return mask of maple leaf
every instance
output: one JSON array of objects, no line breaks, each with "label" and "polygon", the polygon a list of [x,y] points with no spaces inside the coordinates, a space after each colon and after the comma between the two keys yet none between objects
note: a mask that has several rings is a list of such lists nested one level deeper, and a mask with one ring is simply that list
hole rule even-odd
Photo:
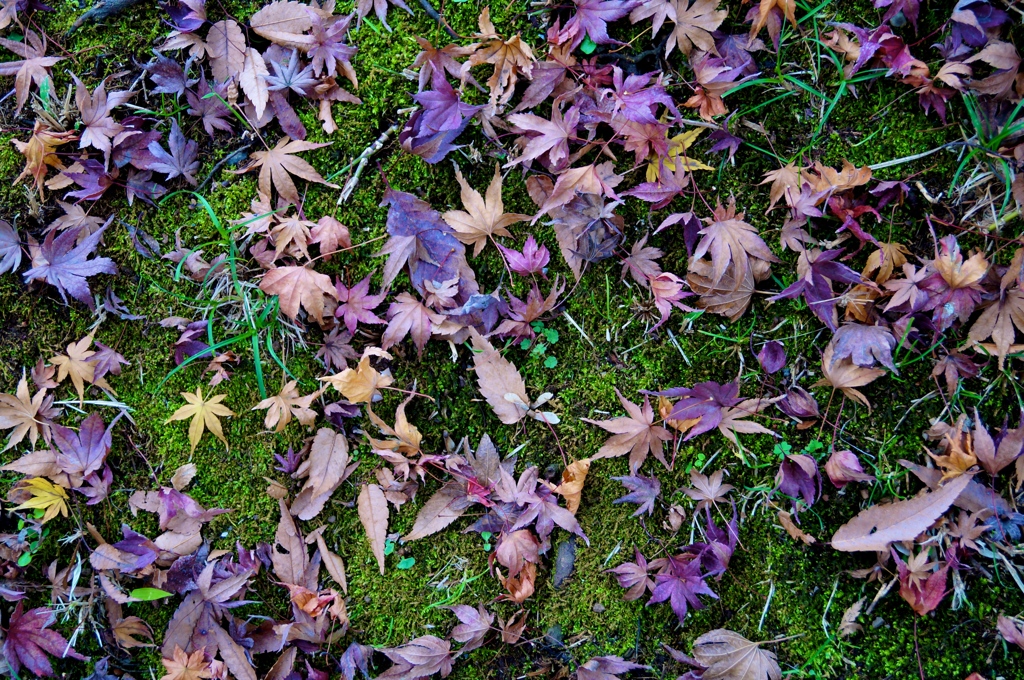
[{"label": "maple leaf", "polygon": [[[420,36],[415,37],[421,49],[410,68],[412,70],[418,70],[418,92],[425,91],[435,72],[442,73],[446,72],[454,78],[463,78],[462,64],[457,59],[469,56],[476,50],[475,46],[461,47],[452,43],[440,49],[435,47],[426,39]],[[478,85],[471,75],[465,74],[468,82]]]},{"label": "maple leaf", "polygon": [[360,356],[351,346],[352,335],[341,331],[339,327],[335,327],[324,339],[324,343],[315,356],[322,361],[327,368],[347,369],[347,360],[358,360]]},{"label": "maple leaf", "polygon": [[623,18],[639,4],[639,0],[573,0],[576,11],[565,24],[557,35],[557,44],[569,41],[570,49],[575,50],[583,41],[586,36],[597,45],[622,43],[609,37],[607,31],[607,23]]},{"label": "maple leaf", "polygon": [[447,607],[459,618],[460,624],[454,627],[451,632],[451,638],[464,644],[459,653],[469,652],[483,645],[484,639],[494,623],[495,615],[487,611],[481,602],[476,609],[467,605],[456,605]]},{"label": "maple leaf", "polygon": [[398,647],[378,650],[393,661],[394,665],[384,673],[376,677],[380,680],[397,680],[401,678],[424,678],[439,673],[442,678],[447,677],[451,672],[454,655],[450,648],[450,642],[431,635],[426,635],[414,639]]},{"label": "maple leaf", "polygon": [[300,305],[322,325],[324,321],[323,314],[325,305],[324,296],[337,299],[337,293],[328,276],[317,272],[307,266],[278,267],[267,272],[260,283],[260,288],[265,294],[278,296],[281,311],[292,320],[298,316]]},{"label": "maple leaf", "polygon": [[531,233],[524,244],[522,251],[516,251],[498,244],[497,245],[510,269],[514,272],[523,276],[539,273],[546,278],[544,271],[550,260],[550,254],[546,246],[538,244]]},{"label": "maple leaf", "polygon": [[[176,61],[165,56],[159,52],[154,51],[154,58],[142,67],[149,77],[157,86],[149,91],[153,94],[169,94],[174,96],[176,103],[180,95],[185,94],[187,89],[194,85],[196,80],[187,78],[184,68]],[[187,65],[191,67],[191,59]]]},{"label": "maple leaf", "polygon": [[333,258],[334,253],[352,248],[352,243],[348,227],[333,217],[325,214],[317,221],[316,225],[310,228],[310,235],[309,244],[319,244],[321,256],[324,260],[329,261]]},{"label": "maple leaf", "polygon": [[728,15],[728,10],[718,8],[721,0],[670,0],[666,3],[672,7],[670,17],[674,23],[674,28],[666,43],[666,58],[677,44],[684,54],[689,55],[694,47],[705,52],[715,51],[715,42],[711,33],[717,29]]},{"label": "maple leaf", "polygon": [[765,262],[775,262],[779,261],[758,234],[756,228],[743,221],[744,213],[736,213],[735,200],[731,198],[728,208],[718,205],[712,218],[705,219],[707,226],[699,232],[702,236],[694,251],[693,257],[699,259],[709,253],[712,264],[712,286],[720,282],[730,264],[734,265],[741,270],[750,267],[750,258],[756,258]]},{"label": "maple leaf", "polygon": [[169,153],[165,151],[157,140],[150,143],[148,149],[154,158],[154,162],[148,167],[152,170],[165,174],[168,180],[181,176],[192,186],[197,186],[197,181],[193,175],[199,168],[200,164],[198,158],[198,145],[195,141],[186,139],[175,119],[171,120],[171,130],[168,140]]},{"label": "maple leaf", "polygon": [[580,420],[596,425],[614,434],[594,455],[594,459],[630,454],[630,469],[635,474],[650,452],[667,468],[668,464],[664,457],[662,442],[671,440],[672,436],[668,430],[654,423],[654,413],[647,396],[642,407],[629,401],[616,388],[616,394],[627,413],[627,417],[621,417],[603,421],[597,421],[585,418]]},{"label": "maple leaf", "polygon": [[1017,620],[1009,618],[1000,613],[997,619],[997,627],[1000,634],[1006,641],[1016,645],[1024,650],[1024,627]]},{"label": "maple leaf", "polygon": [[[204,128],[210,137],[214,138],[214,130],[218,129],[229,133],[233,132],[231,124],[231,110],[223,103],[229,96],[227,83],[217,83],[211,88],[203,71],[195,93],[188,89],[186,96],[189,106],[187,113],[192,116],[201,118]],[[177,122],[172,119],[172,135]],[[171,141],[172,155],[174,151],[175,142]]]},{"label": "maple leaf", "polygon": [[165,424],[190,418],[189,437],[192,452],[194,452],[203,434],[205,429],[209,429],[218,439],[225,443],[226,449],[228,444],[223,432],[219,418],[236,415],[232,411],[221,403],[227,395],[217,395],[204,400],[200,386],[194,394],[190,393],[181,393],[187,404],[178,408],[165,422]]},{"label": "maple leaf", "polygon": [[725,629],[716,629],[698,637],[694,642],[693,655],[698,664],[706,668],[701,675],[706,680],[781,680],[782,674],[774,653],[760,649],[764,642],[752,642],[735,632]]},{"label": "maple leaf", "polygon": [[287,251],[297,259],[299,254],[309,260],[308,243],[311,237],[310,227],[315,226],[313,222],[301,218],[297,215],[291,215],[279,220],[270,231],[270,235],[273,240],[275,248],[274,255],[275,260]]},{"label": "maple leaf", "polygon": [[763,181],[759,184],[771,183],[770,192],[770,204],[767,212],[771,211],[779,200],[790,195],[790,191],[799,192],[801,188],[801,173],[805,170],[794,161],[777,170],[766,172]]},{"label": "maple leaf", "polygon": [[981,313],[970,329],[968,339],[971,344],[976,345],[989,338],[994,343],[999,369],[1003,369],[1006,357],[1010,353],[1015,337],[1014,327],[1024,333],[1024,292],[1018,287],[1005,292]]},{"label": "maple leaf", "polygon": [[375,315],[372,310],[379,306],[386,296],[387,290],[376,295],[371,295],[369,291],[371,275],[369,275],[351,288],[346,287],[339,279],[335,286],[339,304],[335,312],[336,317],[343,318],[349,333],[354,334],[360,322],[368,324],[386,324],[385,320]]},{"label": "maple leaf", "polygon": [[15,76],[16,109],[15,116],[19,115],[29,96],[32,82],[41,88],[44,82],[51,81],[49,71],[51,67],[65,58],[59,57],[46,57],[46,42],[45,33],[42,38],[35,32],[30,29],[25,31],[23,42],[0,38],[0,45],[21,57],[23,59],[0,63],[0,76]]},{"label": "maple leaf", "polygon": [[578,668],[576,676],[577,680],[620,680],[619,674],[638,669],[651,669],[649,666],[628,662],[618,656],[602,656],[590,659]]},{"label": "maple leaf", "polygon": [[296,49],[292,49],[289,54],[278,55],[268,50],[268,57],[269,65],[274,73],[265,77],[270,92],[281,92],[285,93],[289,90],[303,97],[308,97],[318,81],[314,76],[312,66],[303,64]]},{"label": "maple leaf", "polygon": [[507,229],[509,225],[530,219],[527,215],[504,213],[501,191],[502,180],[500,166],[496,164],[493,178],[484,197],[466,182],[460,170],[456,169],[456,178],[461,188],[461,199],[466,211],[449,211],[442,214],[442,218],[455,230],[455,237],[465,244],[474,246],[474,257],[479,256],[489,239],[493,240],[495,236],[512,237]]},{"label": "maple leaf", "polygon": [[46,654],[56,657],[86,661],[87,658],[75,651],[71,644],[57,632],[48,629],[56,620],[56,614],[47,606],[24,611],[22,602],[18,602],[14,612],[12,613],[3,646],[4,654],[7,662],[17,676],[23,668],[38,677],[51,677],[55,673]]},{"label": "maple leaf", "polygon": [[628,589],[622,598],[627,601],[632,601],[640,598],[648,591],[652,591],[655,585],[654,580],[650,577],[647,559],[635,548],[635,562],[627,562],[606,571],[616,576],[619,586]]},{"label": "maple leaf", "polygon": [[273,428],[276,433],[282,432],[294,416],[302,426],[311,427],[316,417],[316,412],[310,408],[312,401],[320,395],[318,391],[305,396],[300,396],[297,387],[297,382],[293,379],[283,386],[278,394],[261,401],[250,410],[268,410],[263,425],[268,429]]},{"label": "maple leaf", "polygon": [[468,298],[478,292],[475,275],[466,262],[464,245],[456,238],[451,228],[429,204],[408,193],[388,190],[381,204],[389,206],[386,228],[390,238],[383,248],[374,257],[388,253],[389,257],[383,271],[383,286],[388,287],[407,262],[412,286],[423,296],[427,296],[426,283],[432,280],[435,284],[456,281],[461,294]]},{"label": "maple leaf", "polygon": [[797,280],[783,291],[768,300],[772,301],[803,296],[811,310],[833,331],[838,331],[838,314],[836,310],[836,296],[832,288],[832,281],[858,285],[862,280],[859,274],[845,265],[834,261],[843,253],[842,249],[823,251],[816,248],[810,248],[800,252],[797,262]]},{"label": "maple leaf", "polygon": [[655,586],[647,605],[668,601],[681,626],[689,609],[703,609],[705,606],[698,596],[705,595],[718,599],[717,595],[712,591],[705,581],[706,575],[701,574],[701,562],[688,555],[668,557],[666,568],[655,576]]},{"label": "maple leaf", "polygon": [[433,89],[420,92],[414,96],[414,101],[422,107],[413,114],[399,136],[399,141],[403,149],[422,157],[430,164],[437,163],[456,147],[453,142],[469,124],[475,114],[484,108],[484,105],[473,106],[462,102],[458,93],[448,82],[443,73],[435,70],[432,76]]},{"label": "maple leaf", "polygon": [[124,129],[122,125],[116,122],[110,115],[112,109],[124,103],[134,95],[134,91],[121,91],[106,93],[104,81],[90,94],[87,87],[72,72],[72,77],[76,85],[75,97],[83,128],[79,144],[80,148],[94,147],[104,153],[104,158],[108,159],[112,149],[111,140]]},{"label": "maple leaf", "polygon": [[314,74],[319,75],[324,71],[329,76],[335,76],[339,71],[349,79],[354,87],[358,87],[358,81],[351,60],[357,52],[357,48],[345,43],[344,39],[348,31],[352,15],[326,18],[313,10],[309,10],[312,21],[310,37],[312,43],[305,53],[311,60],[311,66]]},{"label": "maple leaf", "polygon": [[880,242],[877,249],[869,255],[862,274],[866,279],[875,273],[875,283],[883,284],[891,278],[895,267],[901,267],[907,263],[907,257],[911,252],[902,244],[894,242]]},{"label": "maple leaf", "polygon": [[629,256],[624,258],[621,277],[623,280],[628,273],[638,284],[648,287],[650,280],[656,278],[662,271],[656,260],[664,255],[663,251],[658,248],[645,246],[649,234],[645,234],[642,238],[633,245]]},{"label": "maple leaf", "polygon": [[736,80],[745,76],[745,68],[732,66],[724,58],[716,57],[709,53],[695,50],[691,55],[690,60],[697,84],[694,95],[682,105],[688,108],[698,108],[701,116],[704,120],[711,121],[715,116],[728,114],[728,110],[722,98],[726,92],[736,86]]},{"label": "maple leaf", "polygon": [[360,20],[368,15],[371,9],[373,9],[378,19],[388,31],[393,31],[386,20],[389,4],[403,9],[411,15],[414,13],[403,0],[356,0],[356,13]]},{"label": "maple leaf", "polygon": [[22,172],[12,183],[16,184],[26,177],[33,177],[39,196],[43,197],[43,189],[46,184],[46,176],[50,167],[60,170],[65,170],[64,165],[57,153],[58,147],[76,140],[78,136],[72,131],[61,131],[53,129],[42,120],[37,118],[34,126],[32,135],[26,143],[15,139],[10,140],[25,158],[26,164]]},{"label": "maple leaf", "polygon": [[518,35],[506,41],[499,37],[490,18],[490,8],[485,6],[478,19],[479,33],[473,37],[483,41],[461,67],[461,73],[467,73],[475,66],[486,63],[494,64],[494,70],[487,82],[490,93],[490,102],[492,107],[506,104],[513,94],[519,75],[531,78],[535,58],[529,45]]},{"label": "maple leaf", "polygon": [[166,673],[160,680],[199,680],[212,678],[211,663],[206,657],[206,652],[205,648],[198,649],[189,654],[182,650],[180,646],[176,646],[171,658],[161,658],[162,663],[165,667]]},{"label": "maple leaf", "polygon": [[822,356],[822,378],[812,386],[829,386],[835,389],[840,389],[846,396],[867,406],[870,410],[871,406],[869,401],[860,391],[854,388],[865,386],[885,374],[883,369],[859,366],[848,357],[840,361],[834,361],[835,342],[834,338],[826,347]]},{"label": "maple leaf", "polygon": [[16,494],[20,497],[27,493],[29,498],[12,510],[31,509],[41,509],[45,511],[41,520],[44,524],[60,514],[67,518],[68,514],[67,502],[68,498],[65,489],[52,483],[48,479],[37,477],[20,482],[12,491],[12,494]]},{"label": "maple leaf", "polygon": [[59,368],[55,382],[62,383],[66,378],[70,377],[81,402],[84,396],[84,383],[88,382],[109,389],[109,385],[101,378],[97,380],[95,373],[96,366],[94,358],[96,351],[89,349],[93,342],[93,335],[90,333],[77,342],[69,344],[66,349],[67,355],[58,355],[50,359],[51,363]]},{"label": "maple leaf", "polygon": [[520,155],[509,162],[508,166],[524,163],[546,156],[547,165],[554,169],[561,167],[564,161],[569,158],[569,142],[577,139],[576,131],[580,121],[580,110],[575,106],[570,106],[563,115],[560,105],[552,105],[551,120],[529,113],[519,113],[508,116],[508,122],[513,125],[513,130],[521,135],[516,141],[521,150]]},{"label": "maple leaf", "polygon": [[382,338],[382,349],[387,349],[400,342],[410,333],[420,356],[431,335],[434,326],[439,326],[444,320],[443,316],[434,312],[406,291],[396,296],[395,301],[390,304],[387,314],[389,321]]},{"label": "maple leaf", "polygon": [[796,0],[760,0],[749,34],[749,39],[753,40],[764,26],[768,26],[770,35],[774,43],[778,46],[778,34],[781,29],[779,20],[772,21],[773,12],[777,12],[783,15],[792,25],[795,30],[799,32],[799,26],[795,18]]},{"label": "maple leaf", "polygon": [[685,487],[680,490],[692,499],[698,501],[696,510],[717,504],[718,500],[723,502],[726,497],[735,487],[730,484],[723,484],[723,477],[726,470],[718,470],[709,477],[696,470],[691,470],[690,477],[692,488]]},{"label": "maple leaf", "polygon": [[347,368],[339,374],[319,379],[324,382],[328,382],[348,400],[353,403],[370,403],[379,390],[388,386],[394,381],[389,372],[380,373],[370,365],[370,356],[378,356],[389,360],[393,357],[379,348],[367,347],[355,369]]},{"label": "maple leaf", "polygon": [[581,502],[582,492],[591,463],[590,459],[585,458],[573,462],[564,469],[561,476],[561,483],[551,490],[566,499],[566,509],[575,516]]},{"label": "maple leaf", "polygon": [[88,258],[98,245],[106,228],[99,229],[79,241],[79,237],[82,227],[65,231],[58,236],[50,232],[40,247],[38,259],[33,258],[33,267],[23,275],[26,282],[37,280],[43,280],[56,287],[65,303],[68,295],[88,306],[90,310],[95,310],[95,304],[87,281],[88,277],[103,273],[116,274],[118,270],[113,261],[105,257]]},{"label": "maple leaf", "polygon": [[339,187],[328,182],[307,162],[293,154],[305,151],[329,146],[331,143],[316,143],[301,141],[293,141],[286,137],[282,137],[273,149],[253,152],[251,158],[253,162],[245,169],[237,172],[249,172],[259,168],[259,190],[263,195],[270,196],[272,184],[277,190],[280,198],[298,204],[299,196],[291,175],[334,188]]},{"label": "maple leaf", "polygon": [[57,445],[56,464],[62,471],[71,476],[73,486],[78,486],[82,479],[101,469],[112,446],[111,429],[107,427],[99,413],[94,413],[81,422],[79,432],[59,425],[53,426],[53,442]]},{"label": "maple leaf", "polygon": [[889,329],[881,326],[868,326],[852,323],[848,323],[839,328],[833,339],[834,347],[832,364],[849,356],[855,365],[863,367],[870,367],[880,363],[894,373],[899,374],[894,364],[891,354],[892,349],[896,347],[896,340]]},{"label": "maple leaf", "polygon": [[47,396],[45,388],[41,389],[31,398],[26,378],[23,374],[14,394],[0,393],[0,429],[11,429],[4,452],[19,444],[27,434],[34,448],[40,434],[44,434],[44,439],[49,440],[50,424],[46,414],[52,414],[52,396]]},{"label": "maple leaf", "polygon": [[625,495],[612,501],[613,504],[626,503],[634,503],[638,505],[632,516],[637,517],[644,513],[653,514],[655,502],[660,494],[661,485],[657,477],[647,477],[639,475],[612,477],[613,480],[618,481],[630,492]]}]

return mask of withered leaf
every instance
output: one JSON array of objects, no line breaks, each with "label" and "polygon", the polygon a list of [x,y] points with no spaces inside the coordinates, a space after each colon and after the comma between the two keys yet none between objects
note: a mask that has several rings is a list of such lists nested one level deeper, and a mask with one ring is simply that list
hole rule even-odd
[{"label": "withered leaf", "polygon": [[384,553],[388,524],[389,512],[387,500],[381,488],[375,484],[363,484],[357,500],[358,514],[378,564],[381,575],[385,574],[385,557]]},{"label": "withered leaf", "polygon": [[256,151],[251,154],[252,163],[246,168],[237,172],[249,172],[259,168],[259,190],[263,195],[270,196],[273,185],[281,198],[296,204],[301,201],[291,175],[334,188],[339,187],[328,182],[306,161],[294,155],[301,152],[324,147],[331,144],[289,140],[287,136],[281,138],[273,149]]},{"label": "withered leaf", "polygon": [[470,332],[474,351],[473,358],[479,390],[503,424],[515,424],[525,417],[529,409],[529,401],[524,380],[515,365],[503,357],[488,340],[471,327]]},{"label": "withered leaf", "polygon": [[693,646],[693,657],[702,665],[708,668],[701,677],[706,680],[781,680],[782,674],[774,653],[761,649],[764,642],[752,642],[735,632],[725,629],[716,629],[698,637]]},{"label": "withered leaf", "polygon": [[912,499],[886,504],[874,505],[864,510],[840,528],[832,537],[831,544],[834,549],[845,552],[886,550],[891,542],[913,540],[932,525],[955,501],[971,480],[971,475],[960,475],[935,491],[922,493]]},{"label": "withered leaf", "polygon": [[494,176],[489,186],[485,197],[467,183],[460,170],[456,170],[456,176],[461,188],[461,199],[466,211],[447,211],[441,217],[454,229],[456,238],[465,244],[474,246],[474,257],[479,255],[488,242],[496,236],[512,237],[507,229],[509,225],[530,219],[527,215],[504,213],[501,191],[502,181],[500,166],[496,164]]},{"label": "withered leaf", "polygon": [[646,459],[648,453],[652,453],[663,465],[667,466],[663,451],[662,442],[672,440],[672,435],[666,428],[654,424],[654,413],[647,396],[642,407],[629,401],[616,388],[616,394],[628,416],[599,421],[584,418],[580,420],[597,425],[613,434],[592,458],[615,457],[630,453],[630,469],[635,473]]},{"label": "withered leaf", "polygon": [[285,315],[292,319],[297,317],[300,305],[322,325],[325,302],[323,297],[337,298],[337,294],[329,276],[317,272],[310,268],[301,266],[278,267],[267,272],[260,283],[260,289],[269,295],[278,295],[280,308]]}]

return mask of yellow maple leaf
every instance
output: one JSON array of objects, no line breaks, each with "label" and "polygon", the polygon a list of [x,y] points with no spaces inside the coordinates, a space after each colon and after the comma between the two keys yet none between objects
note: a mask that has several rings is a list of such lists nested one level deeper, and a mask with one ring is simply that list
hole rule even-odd
[{"label": "yellow maple leaf", "polygon": [[660,178],[659,160],[668,171],[676,172],[676,162],[682,163],[682,169],[687,171],[700,170],[713,170],[713,168],[686,154],[687,149],[696,141],[698,136],[703,132],[703,128],[698,127],[675,136],[669,139],[669,150],[666,156],[659,158],[656,154],[651,156],[646,172],[646,178],[648,182],[657,182]]},{"label": "yellow maple leaf", "polygon": [[229,408],[220,403],[226,395],[217,395],[204,400],[200,386],[195,394],[182,392],[181,396],[188,402],[176,410],[165,423],[192,418],[189,428],[189,439],[191,446],[191,452],[195,451],[205,429],[209,429],[227,448],[228,443],[224,435],[219,418],[236,415]]},{"label": "yellow maple leaf", "polygon": [[52,483],[44,478],[38,477],[26,480],[18,490],[26,490],[31,494],[31,498],[13,509],[15,510],[28,509],[41,509],[46,510],[41,522],[46,523],[59,514],[68,517],[68,509],[67,504],[68,496],[65,489]]}]

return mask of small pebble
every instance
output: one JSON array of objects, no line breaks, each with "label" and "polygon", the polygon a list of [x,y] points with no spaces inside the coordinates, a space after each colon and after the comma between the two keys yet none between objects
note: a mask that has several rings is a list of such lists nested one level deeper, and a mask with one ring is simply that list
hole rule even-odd
[{"label": "small pebble", "polygon": [[600,603],[595,603],[592,608],[592,612],[599,614],[606,612],[606,607]]},{"label": "small pebble", "polygon": [[880,615],[873,620],[871,625],[874,630],[886,624],[884,620]]}]

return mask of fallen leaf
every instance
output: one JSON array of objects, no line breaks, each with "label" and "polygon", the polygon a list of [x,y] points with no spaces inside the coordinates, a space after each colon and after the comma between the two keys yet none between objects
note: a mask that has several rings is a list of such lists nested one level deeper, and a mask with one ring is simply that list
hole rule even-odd
[{"label": "fallen leaf", "polygon": [[832,537],[831,544],[834,549],[845,552],[886,550],[891,542],[911,541],[931,526],[955,501],[971,480],[971,475],[960,475],[932,492],[924,492],[909,500],[871,506],[842,526]]},{"label": "fallen leaf", "polygon": [[23,481],[17,486],[11,492],[26,492],[31,496],[12,510],[31,509],[41,509],[45,511],[41,521],[45,523],[51,520],[59,514],[68,517],[68,509],[67,505],[68,495],[64,488],[53,484],[45,478],[38,477]]},{"label": "fallen leaf", "polygon": [[371,403],[381,388],[387,387],[393,383],[393,378],[387,373],[380,373],[370,365],[370,356],[378,356],[389,360],[393,357],[379,348],[369,347],[364,350],[362,357],[355,368],[347,368],[340,373],[319,379],[330,384],[337,390],[351,403]]},{"label": "fallen leaf", "polygon": [[570,513],[575,515],[581,501],[582,492],[591,463],[590,459],[584,458],[570,464],[562,473],[562,482],[552,490],[566,498],[566,506]]},{"label": "fallen leaf", "polygon": [[780,523],[792,539],[801,541],[808,546],[817,543],[817,539],[813,536],[803,531],[795,522],[792,514],[786,511],[779,511],[778,515],[778,519]]},{"label": "fallen leaf", "polygon": [[603,421],[580,418],[585,422],[597,425],[613,434],[594,455],[594,459],[620,456],[629,453],[630,470],[635,473],[640,467],[650,452],[663,464],[668,467],[663,451],[662,442],[672,440],[672,434],[662,426],[654,424],[654,413],[647,396],[642,407],[629,401],[616,388],[616,395],[628,415]]},{"label": "fallen leaf", "polygon": [[473,360],[480,392],[503,424],[515,424],[525,417],[530,407],[524,380],[515,365],[503,357],[488,340],[479,334],[475,328],[470,327],[471,342],[474,349]]},{"label": "fallen leaf", "polygon": [[501,191],[502,180],[500,166],[496,164],[494,175],[484,198],[466,182],[460,170],[456,169],[456,176],[461,188],[461,199],[466,211],[446,211],[442,216],[455,232],[455,236],[464,244],[474,246],[474,258],[480,254],[489,240],[493,241],[495,236],[512,237],[506,228],[510,225],[531,219],[527,215],[504,213]]},{"label": "fallen leaf", "polygon": [[236,172],[241,173],[249,172],[259,168],[259,192],[270,197],[272,186],[276,188],[280,198],[296,204],[300,203],[299,195],[291,176],[295,176],[334,188],[339,187],[328,182],[306,161],[293,154],[324,147],[331,144],[291,140],[287,136],[281,138],[273,149],[257,151],[251,154],[252,163],[244,169]]},{"label": "fallen leaf", "polygon": [[297,317],[300,305],[322,325],[324,321],[323,316],[325,305],[324,296],[337,299],[337,294],[329,276],[317,272],[310,268],[301,266],[288,266],[278,267],[267,272],[260,283],[260,289],[269,295],[278,295],[281,312],[293,320]]},{"label": "fallen leaf", "polygon": [[752,642],[735,632],[725,629],[717,629],[696,638],[693,648],[693,656],[699,663],[707,668],[702,675],[702,680],[781,680],[782,674],[774,653],[760,649],[765,642]]},{"label": "fallen leaf", "polygon": [[316,419],[316,412],[310,408],[312,401],[321,394],[317,391],[305,396],[300,396],[297,387],[297,382],[293,380],[283,386],[278,394],[263,400],[250,410],[267,410],[263,426],[278,433],[282,432],[294,416],[302,426],[311,427]]},{"label": "fallen leaf", "polygon": [[192,418],[189,429],[189,439],[191,447],[191,452],[194,452],[205,430],[209,429],[214,435],[228,446],[219,418],[237,415],[221,403],[227,395],[217,395],[204,400],[200,386],[195,393],[180,393],[188,403],[177,409],[165,423]]},{"label": "fallen leaf", "polygon": [[361,489],[357,500],[358,514],[365,531],[382,576],[385,572],[385,560],[384,549],[387,533],[389,512],[386,498],[381,488],[375,484],[364,484]]}]

